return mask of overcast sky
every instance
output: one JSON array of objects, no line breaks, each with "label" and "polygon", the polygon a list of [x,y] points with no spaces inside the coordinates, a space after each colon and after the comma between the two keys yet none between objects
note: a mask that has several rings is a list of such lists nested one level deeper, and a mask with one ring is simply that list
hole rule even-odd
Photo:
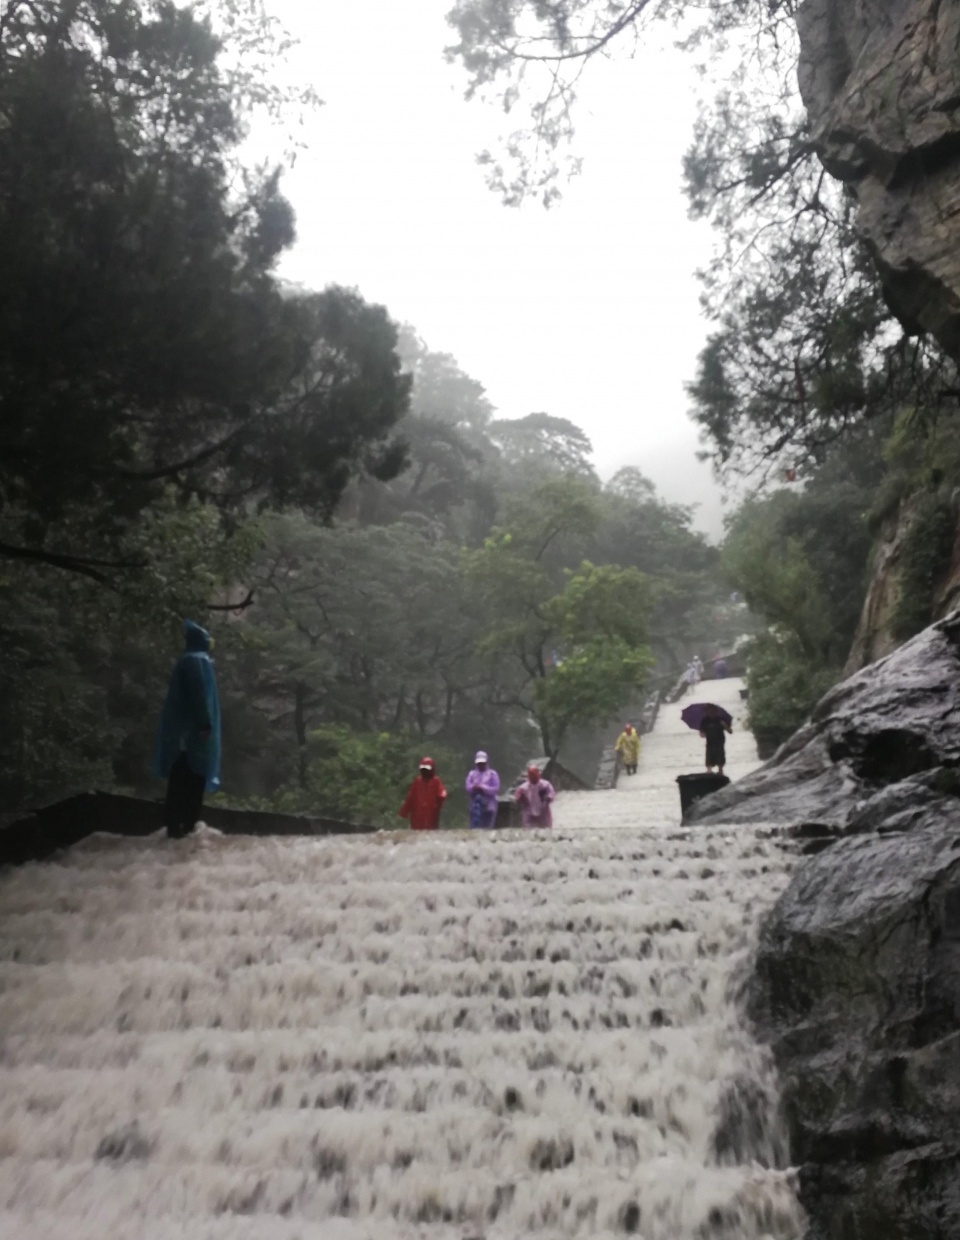
[{"label": "overcast sky", "polygon": [[411,323],[432,349],[453,354],[464,370],[484,384],[501,417],[544,411],[571,419],[590,435],[602,477],[627,464],[641,467],[668,500],[699,504],[698,525],[719,534],[719,494],[707,466],[696,462],[697,434],[687,417],[685,389],[707,329],[699,310],[695,270],[710,253],[710,229],[688,220],[679,167],[695,119],[697,82],[691,64],[664,39],[633,60],[597,62],[588,76],[578,122],[583,172],[548,213],[534,203],[510,210],[486,187],[474,155],[495,142],[505,123],[498,110],[463,101],[464,75],[441,54],[454,35],[443,20],[451,0],[272,0],[271,7],[302,44],[292,58],[292,74],[311,81],[325,105],[307,120],[305,147],[283,185],[297,212],[298,243],[283,260],[280,275],[310,287],[340,282],[387,306],[394,319]]}]

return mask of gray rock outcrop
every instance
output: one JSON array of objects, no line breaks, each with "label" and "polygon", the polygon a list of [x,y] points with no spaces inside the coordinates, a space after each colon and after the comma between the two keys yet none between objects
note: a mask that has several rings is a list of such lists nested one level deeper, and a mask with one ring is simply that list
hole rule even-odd
[{"label": "gray rock outcrop", "polygon": [[959,0],[803,0],[797,18],[801,47],[799,82],[821,159],[828,171],[852,188],[859,203],[858,225],[876,261],[891,306],[909,330],[931,332],[955,359],[960,359],[960,7]]},{"label": "gray rock outcrop", "polygon": [[854,831],[875,829],[883,824],[900,829],[936,803],[952,804],[960,765],[960,611],[927,629],[883,659],[837,685],[819,702],[809,721],[760,770],[699,802],[689,813],[690,822],[822,822]]},{"label": "gray rock outcrop", "polygon": [[752,985],[751,1014],[761,1036],[771,1044],[780,1071],[792,1162],[799,1165],[801,1198],[810,1220],[809,1240],[949,1240],[960,1236],[960,800],[931,811],[908,834],[847,838],[802,864],[763,927]]}]

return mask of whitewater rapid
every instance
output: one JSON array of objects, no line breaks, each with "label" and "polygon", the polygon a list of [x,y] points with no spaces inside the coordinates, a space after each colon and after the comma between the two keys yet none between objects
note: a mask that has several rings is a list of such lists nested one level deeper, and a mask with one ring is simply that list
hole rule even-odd
[{"label": "whitewater rapid", "polygon": [[290,839],[227,838],[205,829],[189,840],[92,838],[57,859],[0,875],[0,1237],[47,1240],[510,1240],[514,1237],[643,1237],[647,1240],[797,1240],[803,1229],[776,1112],[776,1085],[768,1055],[745,1029],[737,1000],[759,919],[786,882],[794,851],[779,833],[753,827],[679,829],[675,784],[667,800],[668,755],[687,743],[670,710],[648,745],[640,774],[615,793],[564,794],[555,831]]}]

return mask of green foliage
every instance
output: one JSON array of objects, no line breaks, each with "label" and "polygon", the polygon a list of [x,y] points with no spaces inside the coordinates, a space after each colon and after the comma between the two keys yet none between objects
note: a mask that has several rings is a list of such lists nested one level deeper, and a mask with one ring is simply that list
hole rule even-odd
[{"label": "green foliage", "polygon": [[690,46],[708,40],[712,51],[723,50],[723,39],[742,31],[747,48],[759,42],[792,45],[792,5],[770,5],[764,0],[707,0],[706,4],[683,0],[456,0],[447,18],[458,40],[445,50],[448,60],[461,62],[467,76],[467,97],[495,98],[505,114],[526,113],[518,126],[500,139],[498,151],[484,150],[477,158],[486,171],[488,185],[510,206],[536,195],[548,207],[560,197],[562,180],[579,174],[581,162],[574,151],[575,115],[582,76],[590,61],[603,62],[621,50],[626,56],[655,21],[681,24]]},{"label": "green foliage", "polygon": [[715,98],[702,105],[683,170],[693,216],[711,220],[718,232],[718,249],[702,276],[704,307],[715,323],[689,390],[707,453],[722,474],[768,479],[786,468],[808,477],[827,460],[833,446],[910,403],[931,413],[956,395],[955,369],[930,342],[904,331],[884,297],[873,262],[855,230],[856,199],[824,173],[795,83],[798,46],[794,5],[751,0],[741,2],[673,0],[457,0],[447,17],[457,36],[446,54],[466,71],[467,96],[495,97],[508,115],[522,114],[521,124],[481,159],[491,185],[512,205],[535,193],[547,206],[557,198],[562,175],[576,176],[581,165],[572,152],[579,89],[585,69],[635,45],[660,21],[678,24],[687,49],[715,79],[717,64],[725,66]]},{"label": "green foliage", "polygon": [[865,516],[883,467],[878,443],[872,438],[861,438],[833,457],[804,487],[783,488],[745,503],[731,518],[722,552],[723,569],[754,611],[795,637],[813,667],[843,665],[858,623],[865,594],[872,540]]},{"label": "green foliage", "polygon": [[783,519],[794,502],[793,497],[781,492],[767,500],[755,501],[741,509],[728,534],[723,551],[723,562],[730,579],[743,594],[751,608],[759,612],[770,622],[789,628],[809,660],[821,660],[829,647],[833,633],[828,603],[813,565],[801,540],[784,533]]},{"label": "green foliage", "polygon": [[900,641],[906,640],[931,623],[933,616],[935,585],[950,563],[957,532],[957,517],[952,505],[942,494],[935,492],[921,492],[911,503],[908,524],[900,545],[899,593],[892,623],[893,634]]},{"label": "green foliage", "polygon": [[573,731],[619,710],[650,668],[649,640],[664,668],[698,645],[709,608],[722,594],[715,553],[691,530],[689,511],[663,503],[638,470],[624,470],[607,489],[597,480],[584,430],[545,412],[498,420],[481,384],[348,288],[305,293],[280,287],[274,264],[294,238],[294,217],[280,190],[280,167],[244,168],[242,139],[254,109],[276,118],[291,104],[310,104],[310,94],[272,86],[274,63],[288,45],[259,0],[70,0],[9,0],[0,20],[0,644],[0,798],[10,808],[96,783],[146,790],[157,711],[188,614],[215,629],[224,721],[224,785],[230,798],[387,822],[424,748],[462,772],[478,744],[492,750],[506,778],[529,756],[534,718],[550,753]]},{"label": "green foliage", "polygon": [[931,491],[943,486],[952,487],[960,484],[960,413],[955,406],[944,401],[933,407],[923,404],[911,404],[899,410],[883,446],[883,454],[889,477],[900,489],[901,495],[923,490]]},{"label": "green foliage", "polygon": [[[760,17],[750,54],[701,114],[685,164],[686,186],[694,215],[711,220],[718,232],[717,253],[702,277],[705,307],[715,323],[690,387],[692,415],[702,429],[708,454],[721,474],[769,481],[788,469],[801,478],[814,477],[837,449],[860,439],[878,423],[886,434],[891,420],[906,404],[935,412],[955,385],[954,369],[933,344],[904,331],[886,300],[873,260],[856,231],[857,200],[824,172],[795,87],[796,32],[788,28],[780,39]],[[775,20],[790,20],[789,6],[777,6]]]},{"label": "green foliage", "polygon": [[559,664],[534,684],[533,695],[536,713],[545,726],[545,745],[550,739],[557,748],[571,727],[608,721],[624,710],[644,684],[653,662],[650,652],[645,646],[632,646],[620,637],[606,638],[597,637],[572,646]]},{"label": "green foliage", "polygon": [[[704,430],[718,469],[744,474],[788,468],[807,474],[823,462],[831,444],[873,419],[889,414],[898,398],[911,357],[906,341],[901,336],[885,347],[891,320],[875,276],[845,219],[841,239],[847,251],[842,262],[825,245],[818,229],[797,230],[771,243],[767,259],[748,284],[745,274],[734,289],[726,288],[719,323],[700,356],[697,375],[689,387],[695,419]],[[779,273],[776,280],[770,280],[769,270]]]},{"label": "green foliage", "polygon": [[651,482],[633,467],[620,470],[604,489],[604,518],[599,529],[595,556],[606,562],[636,567],[655,583],[647,637],[667,678],[673,678],[697,650],[706,655],[706,646],[739,636],[743,629],[738,625],[727,635],[723,618],[728,592],[719,571],[719,551],[707,543],[704,536],[692,530],[692,511],[679,505],[669,504],[658,497]]},{"label": "green foliage", "polygon": [[[286,812],[305,812],[350,822],[370,824],[397,829],[406,825],[397,815],[423,753],[422,742],[399,733],[357,733],[342,725],[330,725],[313,730],[308,737],[309,762],[305,787],[289,789],[272,798],[272,804]],[[433,747],[431,753],[450,796],[441,817],[442,826],[461,826],[465,817],[465,797],[459,794],[461,761],[447,749]]]},{"label": "green foliage", "polygon": [[806,718],[821,695],[840,678],[862,610],[871,550],[871,535],[864,515],[883,469],[880,436],[869,435],[840,450],[803,487],[783,488],[745,503],[731,519],[722,553],[723,568],[754,610],[771,628],[751,641],[748,670],[750,718],[752,729],[782,743]]},{"label": "green foliage", "polygon": [[0,506],[7,534],[0,555],[21,558],[27,555],[103,578],[111,567],[131,567],[120,547],[132,517],[160,501],[170,480],[182,497],[199,496],[234,510],[254,500],[304,504],[328,516],[350,477],[363,469],[395,473],[403,457],[388,437],[407,404],[409,381],[400,372],[395,329],[384,312],[345,290],[286,297],[271,272],[276,260],[294,238],[292,212],[279,191],[279,169],[243,174],[236,161],[249,106],[270,101],[271,89],[251,78],[249,67],[271,35],[246,28],[233,5],[226,23],[243,42],[243,68],[227,70],[224,44],[197,12],[162,0],[11,0],[0,23],[0,450]]},{"label": "green foliage", "polygon": [[596,532],[603,518],[603,498],[587,485],[572,479],[548,481],[508,506],[508,521],[488,538],[483,548],[465,556],[465,573],[475,593],[483,627],[477,650],[490,657],[488,672],[494,700],[520,707],[536,719],[546,754],[557,754],[569,727],[601,721],[628,702],[652,661],[645,645],[652,601],[651,583],[635,568],[582,562],[576,570],[566,566],[563,559],[577,553]]},{"label": "green foliage", "polygon": [[522,418],[493,421],[489,427],[489,434],[502,451],[506,461],[524,480],[532,476],[546,480],[551,475],[563,475],[566,479],[577,477],[596,484],[596,475],[591,461],[592,445],[587,435],[569,420],[544,413],[532,413]]},{"label": "green foliage", "polygon": [[806,721],[815,705],[827,690],[841,678],[840,666],[817,666],[813,664],[795,634],[777,629],[760,635],[750,642],[747,682],[749,690],[749,721],[751,729],[758,735],[782,743]]},{"label": "green foliage", "polygon": [[411,375],[413,382],[411,412],[431,423],[443,423],[471,435],[473,446],[482,446],[485,442],[483,435],[495,412],[481,383],[465,373],[451,355],[432,351],[408,323],[401,328],[398,349],[405,371]]},{"label": "green foliage", "polygon": [[577,572],[567,571],[563,592],[549,600],[543,608],[545,619],[554,626],[564,642],[577,646],[600,640],[619,642],[628,647],[639,646],[646,638],[653,594],[649,581],[635,568],[623,568],[613,565],[595,566],[585,561]]},{"label": "green foliage", "polygon": [[401,328],[397,349],[412,386],[409,413],[396,428],[406,445],[409,467],[396,478],[385,483],[366,476],[347,493],[342,512],[366,523],[386,524],[414,514],[441,526],[449,538],[474,545],[484,538],[496,516],[500,475],[499,450],[487,433],[493,410],[481,384],[461,370],[453,356],[432,352],[408,325]]},{"label": "green foliage", "polygon": [[445,708],[448,685],[462,659],[469,663],[470,640],[463,635],[465,618],[458,573],[458,549],[431,539],[429,530],[403,521],[383,528],[346,524],[333,528],[322,527],[301,514],[271,517],[264,522],[265,538],[252,577],[257,601],[243,627],[242,640],[258,662],[250,671],[266,694],[289,707],[301,745],[308,731],[326,718],[349,723],[360,731],[410,726],[426,737]]},{"label": "green foliage", "polygon": [[255,540],[255,531],[245,526],[226,534],[216,508],[197,504],[181,506],[170,496],[152,509],[129,533],[125,548],[142,559],[145,567],[108,590],[82,575],[56,572],[28,561],[7,565],[0,574],[0,801],[8,809],[94,786],[149,787],[149,767],[157,714],[173,659],[182,647],[181,620],[184,615],[202,615],[227,583],[244,574]]}]

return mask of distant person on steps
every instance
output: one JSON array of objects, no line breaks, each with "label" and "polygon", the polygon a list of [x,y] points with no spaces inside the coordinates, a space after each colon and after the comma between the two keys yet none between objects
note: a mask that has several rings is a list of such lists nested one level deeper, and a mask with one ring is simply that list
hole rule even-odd
[{"label": "distant person on steps", "polygon": [[532,765],[527,768],[526,779],[516,790],[514,795],[520,807],[524,827],[552,828],[553,823],[551,806],[555,796],[555,790],[552,784],[542,776],[539,767]]},{"label": "distant person on steps", "polygon": [[631,724],[627,723],[623,731],[617,739],[615,746],[615,751],[620,754],[627,775],[636,775],[640,750],[640,737]]},{"label": "distant person on steps", "polygon": [[718,774],[723,776],[725,763],[725,734],[732,734],[732,727],[721,718],[716,704],[708,704],[699,731],[700,736],[706,740],[706,768],[709,773],[714,767],[718,768]]}]

